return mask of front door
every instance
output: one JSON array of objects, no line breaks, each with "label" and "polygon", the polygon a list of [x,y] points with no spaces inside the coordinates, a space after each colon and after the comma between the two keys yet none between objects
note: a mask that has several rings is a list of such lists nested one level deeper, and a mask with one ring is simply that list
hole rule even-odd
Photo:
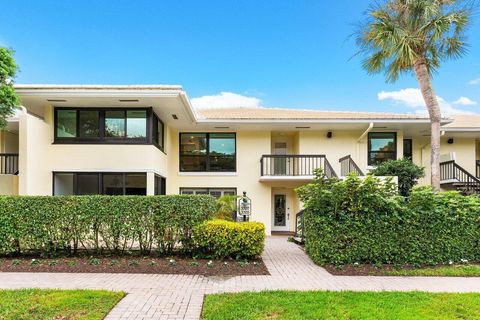
[{"label": "front door", "polygon": [[272,231],[289,231],[289,221],[290,215],[288,211],[287,204],[287,198],[285,194],[274,194],[273,217],[273,222]]}]

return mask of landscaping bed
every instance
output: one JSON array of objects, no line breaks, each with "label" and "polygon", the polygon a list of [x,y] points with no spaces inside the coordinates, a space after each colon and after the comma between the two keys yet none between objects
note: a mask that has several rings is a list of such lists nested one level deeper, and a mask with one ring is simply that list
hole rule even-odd
[{"label": "landscaping bed", "polygon": [[79,273],[132,273],[155,274],[180,274],[213,276],[267,275],[270,273],[261,259],[253,260],[220,260],[196,259],[181,257],[166,258],[148,257],[113,257],[68,257],[51,259],[21,258],[8,258],[0,259],[0,272],[56,272]]},{"label": "landscaping bed", "polygon": [[359,320],[394,319],[402,320],[413,319],[480,319],[480,293],[438,293],[416,292],[353,292],[345,291],[339,292],[317,291],[302,292],[298,291],[271,291],[254,293],[253,292],[207,295],[203,305],[202,320],[237,320],[284,319],[292,320],[319,319],[328,320],[355,319]]},{"label": "landscaping bed", "polygon": [[435,276],[458,277],[480,277],[480,263],[476,263],[472,264],[446,265],[413,267],[408,265],[400,267],[389,265],[384,265],[378,266],[365,264],[336,266],[332,265],[327,265],[323,267],[330,273],[334,275],[349,276]]},{"label": "landscaping bed", "polygon": [[0,319],[5,320],[25,320],[30,319],[45,320],[49,319],[62,320],[73,319],[80,320],[84,319],[95,320],[103,319],[110,311],[125,295],[123,292],[114,292],[103,290],[51,290],[29,289],[21,289],[19,290],[0,290]]}]

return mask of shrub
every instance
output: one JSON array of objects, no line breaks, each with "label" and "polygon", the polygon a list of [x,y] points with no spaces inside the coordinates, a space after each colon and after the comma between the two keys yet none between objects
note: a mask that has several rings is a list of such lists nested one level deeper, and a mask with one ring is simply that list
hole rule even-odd
[{"label": "shrub", "polygon": [[69,254],[75,254],[79,248],[101,252],[106,250],[122,253],[137,244],[142,252],[149,253],[156,247],[162,253],[169,253],[176,249],[188,252],[193,250],[192,234],[194,226],[210,218],[217,208],[215,199],[210,196],[171,195],[167,196],[5,196],[0,196],[0,254],[24,253],[28,251],[51,254],[62,251]]},{"label": "shrub", "polygon": [[384,264],[436,264],[465,259],[472,261],[480,261],[480,198],[472,196],[466,197],[454,192],[436,194],[429,188],[414,188],[407,203],[395,194],[390,186],[371,176],[362,181],[354,176],[348,176],[344,182],[319,176],[311,184],[301,187],[297,191],[301,200],[305,203],[304,219],[307,253],[318,264],[333,264],[339,266],[344,264],[365,263],[377,265]]},{"label": "shrub", "polygon": [[389,160],[381,163],[374,169],[370,173],[376,176],[398,176],[398,189],[401,195],[406,197],[410,194],[411,190],[417,183],[418,179],[419,179],[425,176],[424,168],[415,164],[409,159],[403,158],[405,159],[393,160]]},{"label": "shrub", "polygon": [[218,258],[232,257],[235,258],[251,258],[260,256],[264,249],[265,237],[265,228],[262,223],[254,222],[243,222],[239,223],[222,220],[211,220],[203,223],[195,227],[194,238],[195,243],[201,253]]},{"label": "shrub", "polygon": [[218,208],[214,216],[217,219],[221,219],[229,221],[233,221],[233,216],[236,210],[236,201],[239,197],[235,195],[224,195],[217,200]]}]

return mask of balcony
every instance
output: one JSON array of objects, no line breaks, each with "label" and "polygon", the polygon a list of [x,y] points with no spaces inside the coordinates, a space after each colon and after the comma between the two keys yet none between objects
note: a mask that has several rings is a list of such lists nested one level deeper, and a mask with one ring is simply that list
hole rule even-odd
[{"label": "balcony", "polygon": [[18,185],[18,154],[6,153],[0,153],[0,195],[17,195],[19,190]]},{"label": "balcony", "polygon": [[260,181],[282,181],[286,180],[295,181],[311,180],[314,176],[314,170],[319,168],[323,170],[327,177],[337,177],[337,175],[330,164],[325,155],[263,155],[260,160],[261,170],[261,174]]},{"label": "balcony", "polygon": [[5,175],[17,175],[18,173],[18,159],[19,155],[18,154],[10,153],[0,153],[0,174]]}]

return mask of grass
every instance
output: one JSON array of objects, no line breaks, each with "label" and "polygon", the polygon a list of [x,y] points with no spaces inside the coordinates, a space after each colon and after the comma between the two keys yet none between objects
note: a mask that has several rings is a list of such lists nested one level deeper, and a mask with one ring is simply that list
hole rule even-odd
[{"label": "grass", "polygon": [[122,292],[114,292],[102,290],[51,290],[29,289],[23,289],[19,290],[0,290],[0,320],[45,319],[92,320],[103,319],[125,294]]},{"label": "grass", "polygon": [[480,277],[480,265],[455,265],[451,266],[429,267],[414,269],[410,269],[390,270],[385,272],[386,275],[399,276],[434,276],[467,277]]},{"label": "grass", "polygon": [[437,293],[415,292],[349,292],[311,291],[307,292],[293,291],[268,291],[256,293],[248,292],[244,293],[207,295],[204,304],[202,319],[206,320],[227,319],[250,319],[254,320],[267,319],[286,319],[290,320],[311,319],[334,320],[347,319],[368,320],[389,319],[401,320],[436,319],[440,320],[465,319],[480,319],[480,294],[472,293]]}]

